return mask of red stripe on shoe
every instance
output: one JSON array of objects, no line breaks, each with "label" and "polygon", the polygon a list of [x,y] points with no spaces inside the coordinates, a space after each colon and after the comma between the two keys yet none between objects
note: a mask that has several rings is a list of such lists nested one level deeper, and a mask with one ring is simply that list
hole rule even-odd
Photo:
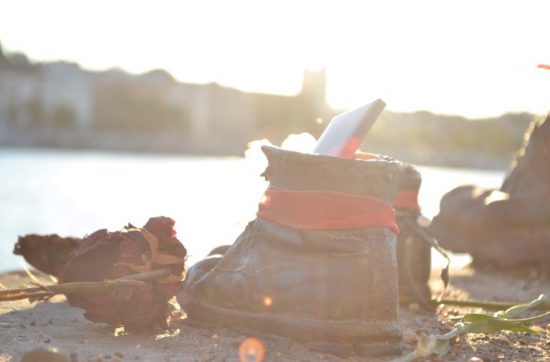
[{"label": "red stripe on shoe", "polygon": [[299,229],[345,229],[375,227],[387,227],[395,233],[399,233],[399,229],[395,219],[395,211],[391,205],[379,199],[370,196],[349,194],[330,191],[306,190],[291,190],[270,186],[266,191],[260,204],[257,216],[279,224]]}]

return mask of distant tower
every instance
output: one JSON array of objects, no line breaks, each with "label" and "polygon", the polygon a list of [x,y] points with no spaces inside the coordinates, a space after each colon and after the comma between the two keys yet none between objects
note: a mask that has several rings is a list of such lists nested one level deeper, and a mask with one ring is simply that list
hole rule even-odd
[{"label": "distant tower", "polygon": [[326,68],[321,68],[323,69],[317,70],[304,69],[304,73],[301,96],[308,100],[313,110],[317,111],[320,114],[324,113],[326,106]]}]

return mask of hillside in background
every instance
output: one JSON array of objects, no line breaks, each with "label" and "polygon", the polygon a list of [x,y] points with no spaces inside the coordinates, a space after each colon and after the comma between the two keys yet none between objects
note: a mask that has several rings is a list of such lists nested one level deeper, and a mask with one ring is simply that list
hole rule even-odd
[{"label": "hillside in background", "polygon": [[422,111],[411,113],[399,113],[386,111],[382,114],[364,142],[364,148],[377,153],[384,153],[411,162],[449,166],[463,166],[485,168],[505,168],[511,160],[515,151],[519,149],[524,139],[524,134],[535,115],[527,113],[512,114],[508,113],[498,117],[483,119],[468,119],[458,116],[436,115],[426,111]]}]

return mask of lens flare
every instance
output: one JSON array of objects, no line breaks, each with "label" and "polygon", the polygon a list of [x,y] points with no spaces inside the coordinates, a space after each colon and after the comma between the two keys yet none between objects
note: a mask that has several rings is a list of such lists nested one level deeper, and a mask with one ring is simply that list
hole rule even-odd
[{"label": "lens flare", "polygon": [[270,307],[273,303],[273,301],[272,297],[268,296],[265,296],[263,299],[263,303],[266,307]]},{"label": "lens flare", "polygon": [[260,202],[260,204],[265,205],[265,206],[269,205],[270,201],[270,196],[266,194],[264,194],[261,199]]},{"label": "lens flare", "polygon": [[239,350],[239,354],[240,362],[259,362],[263,361],[265,354],[265,349],[262,342],[258,339],[254,338],[246,338],[240,345]]}]

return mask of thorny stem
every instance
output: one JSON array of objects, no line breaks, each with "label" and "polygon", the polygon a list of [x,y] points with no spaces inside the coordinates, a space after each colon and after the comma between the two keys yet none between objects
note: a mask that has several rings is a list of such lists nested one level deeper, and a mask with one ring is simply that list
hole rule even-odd
[{"label": "thorny stem", "polygon": [[144,281],[158,278],[169,275],[170,271],[166,269],[158,269],[153,271],[129,275],[112,280],[107,280],[95,282],[81,282],[63,283],[44,286],[25,288],[0,290],[0,301],[8,301],[24,299],[42,299],[51,297],[57,294],[86,293],[96,293],[107,292],[117,287],[132,285],[139,285]]}]

